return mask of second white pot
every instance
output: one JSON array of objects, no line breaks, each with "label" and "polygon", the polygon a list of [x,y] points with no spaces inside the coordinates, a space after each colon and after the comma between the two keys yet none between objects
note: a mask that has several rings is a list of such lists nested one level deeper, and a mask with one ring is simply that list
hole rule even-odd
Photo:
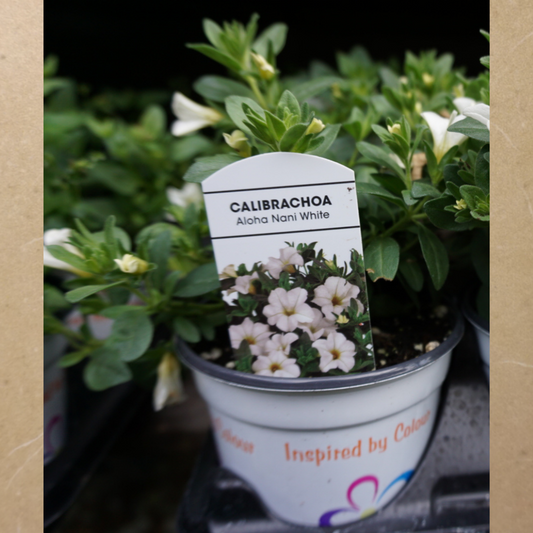
[{"label": "second white pot", "polygon": [[221,464],[245,480],[256,490],[266,507],[278,517],[292,523],[316,526],[334,526],[358,520],[373,513],[388,503],[401,489],[412,475],[425,449],[434,424],[438,405],[440,388],[448,370],[452,350],[462,337],[464,326],[460,317],[450,337],[435,350],[410,361],[374,372],[338,377],[287,379],[243,374],[203,360],[181,342],[179,347],[183,360],[193,371],[198,389],[209,407]]}]

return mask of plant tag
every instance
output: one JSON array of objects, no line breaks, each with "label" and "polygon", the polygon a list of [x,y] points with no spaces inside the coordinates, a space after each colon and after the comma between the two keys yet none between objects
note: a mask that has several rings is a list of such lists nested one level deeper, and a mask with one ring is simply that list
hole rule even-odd
[{"label": "plant tag", "polygon": [[358,208],[353,170],[318,156],[293,153],[271,153],[243,159],[222,169],[202,182],[213,247],[227,313],[230,340],[235,354],[237,370],[278,377],[301,377],[352,373],[375,368]]}]

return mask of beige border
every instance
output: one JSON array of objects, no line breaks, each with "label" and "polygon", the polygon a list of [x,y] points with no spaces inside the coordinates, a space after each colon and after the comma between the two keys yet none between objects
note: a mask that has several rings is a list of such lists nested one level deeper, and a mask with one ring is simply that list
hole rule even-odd
[{"label": "beige border", "polygon": [[530,280],[533,260],[533,127],[533,70],[533,5],[530,0],[497,0],[491,4],[491,64],[492,68],[491,101],[492,172],[491,271],[492,276],[491,315],[491,533],[530,533],[533,528],[533,416],[533,329],[531,320],[533,308],[533,284]]},{"label": "beige border", "polygon": [[[0,154],[2,241],[0,260],[0,321],[2,325],[0,347],[0,392],[0,532],[19,533],[42,532],[42,413],[41,256],[42,94],[42,6],[40,0],[20,0],[0,2]],[[533,206],[533,99],[532,94],[533,6],[529,0],[493,0],[491,7],[492,65],[492,194],[493,200],[492,243],[492,280],[491,479],[491,532],[496,533],[530,533],[533,522],[531,499],[533,492],[533,426],[531,412],[533,408],[533,329],[530,318],[533,307],[533,285],[529,280],[532,262]]]},{"label": "beige border", "polygon": [[0,1],[0,176],[1,180],[0,207],[2,241],[0,259],[0,366],[0,531],[7,533],[34,533],[42,531],[42,484],[43,480],[42,469],[43,448],[42,435],[42,400],[43,396],[42,373],[42,129],[42,57],[43,53],[42,8],[40,0]]}]

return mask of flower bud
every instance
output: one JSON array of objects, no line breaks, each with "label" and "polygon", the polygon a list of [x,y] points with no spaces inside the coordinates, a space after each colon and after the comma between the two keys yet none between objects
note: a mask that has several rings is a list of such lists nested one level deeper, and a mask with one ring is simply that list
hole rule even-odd
[{"label": "flower bud", "polygon": [[338,83],[333,83],[331,87],[332,93],[334,97],[338,99],[342,99],[343,98],[343,94]]},{"label": "flower bud", "polygon": [[237,272],[236,272],[234,264],[229,264],[231,265],[227,265],[219,275],[219,279],[221,280],[231,278],[237,278],[238,276]]},{"label": "flower bud", "polygon": [[148,270],[149,264],[145,261],[141,259],[130,254],[126,254],[120,259],[114,259],[115,262],[119,267],[121,271],[126,273],[133,274],[142,274]]},{"label": "flower bud", "polygon": [[461,98],[465,96],[464,89],[464,87],[462,83],[458,84],[459,85],[454,86],[452,90],[456,98]]},{"label": "flower bud", "polygon": [[336,321],[336,323],[341,325],[349,322],[349,319],[344,315],[339,315],[339,316]]},{"label": "flower bud", "polygon": [[427,86],[425,87],[431,87],[433,84],[435,79],[434,76],[433,76],[428,73],[423,73],[422,76],[423,83]]},{"label": "flower bud", "polygon": [[226,133],[223,134],[224,138],[226,142],[229,146],[237,151],[241,156],[245,157],[249,157],[251,154],[251,148],[245,135],[242,131],[238,130],[234,130],[231,135]]},{"label": "flower bud", "polygon": [[325,126],[322,121],[316,118],[313,118],[312,122],[310,123],[305,132],[305,135],[314,134],[320,133],[325,127]]},{"label": "flower bud", "polygon": [[164,406],[181,402],[185,400],[179,362],[175,356],[170,352],[166,352],[161,360],[157,369],[158,378],[153,397],[153,404],[156,411],[161,410]]},{"label": "flower bud", "polygon": [[251,55],[253,61],[259,71],[260,77],[265,80],[271,80],[275,75],[275,70],[273,66],[267,62],[265,58],[258,54],[252,52]]},{"label": "flower bud", "polygon": [[421,114],[423,110],[421,102],[416,102],[414,108],[414,109],[417,114]]},{"label": "flower bud", "polygon": [[467,206],[465,199],[461,199],[456,201],[456,205],[453,207],[459,211],[464,209],[468,207]]},{"label": "flower bud", "polygon": [[401,135],[401,125],[398,123],[396,123],[391,126],[387,126],[389,133]]},{"label": "flower bud", "polygon": [[404,85],[407,85],[408,83],[408,78],[405,76],[401,76],[399,79],[400,83]]}]

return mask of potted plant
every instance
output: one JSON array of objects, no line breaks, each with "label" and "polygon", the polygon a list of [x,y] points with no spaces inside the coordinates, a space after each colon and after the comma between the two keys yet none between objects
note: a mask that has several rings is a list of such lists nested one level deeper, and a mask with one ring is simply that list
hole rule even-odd
[{"label": "potted plant", "polygon": [[[96,343],[82,331],[78,349],[62,361],[66,365],[88,357],[85,380],[94,388],[103,388],[133,377],[158,377],[154,393],[160,407],[178,382],[178,364],[171,352],[174,333],[184,362],[192,368],[199,388],[210,407],[221,462],[252,484],[272,512],[293,523],[328,526],[361,519],[388,503],[411,476],[427,444],[435,419],[441,389],[453,348],[462,336],[464,324],[445,295],[453,271],[458,279],[467,269],[460,232],[444,232],[434,223],[428,205],[449,192],[446,168],[466,159],[474,141],[448,135],[445,142],[431,133],[432,112],[451,113],[453,96],[465,91],[478,101],[487,79],[468,80],[453,68],[450,56],[407,54],[403,73],[373,62],[360,47],[338,57],[338,72],[318,65],[298,79],[280,78],[275,59],[284,47],[287,27],[276,23],[256,37],[257,16],[247,24],[203,22],[209,43],[190,46],[229,68],[232,77],[204,76],[193,85],[208,105],[199,105],[178,92],[171,103],[178,118],[171,130],[178,137],[212,125],[218,154],[196,159],[183,179],[206,186],[212,181],[282,157],[288,166],[306,161],[311,173],[333,166],[356,180],[363,249],[333,254],[305,239],[280,245],[278,255],[266,251],[252,261],[214,266],[203,207],[178,205],[172,209],[174,222],[159,222],[139,231],[134,245],[110,218],[103,233],[90,232],[80,221],[67,242],[78,251],[72,254],[60,246],[47,247],[51,255],[85,273],[71,282],[67,300],[81,303],[84,314],[99,313],[115,320],[110,338]],[[298,320],[278,320],[276,310],[287,297]],[[124,306],[132,292],[144,301],[144,305]],[[224,304],[217,292],[220,286],[226,293]],[[228,340],[225,313],[230,315]]]}]

